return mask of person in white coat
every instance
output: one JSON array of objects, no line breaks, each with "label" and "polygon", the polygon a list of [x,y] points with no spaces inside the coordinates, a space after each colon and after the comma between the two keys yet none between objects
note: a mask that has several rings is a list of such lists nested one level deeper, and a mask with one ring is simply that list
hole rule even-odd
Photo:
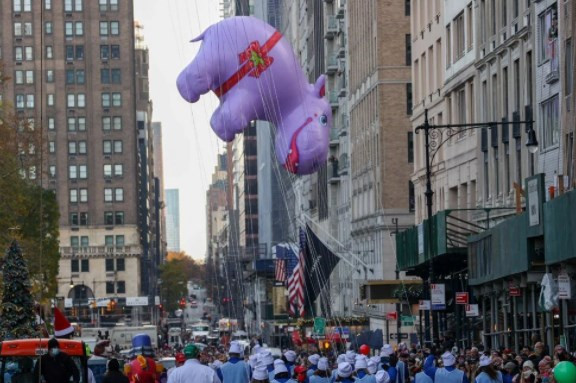
[{"label": "person in white coat", "polygon": [[385,370],[380,370],[375,374],[376,383],[391,383],[390,380],[390,378],[388,374]]},{"label": "person in white coat", "polygon": [[197,358],[200,350],[193,344],[187,344],[183,351],[186,361],[184,365],[174,370],[168,378],[168,383],[221,383],[221,382],[216,373],[212,368],[202,365]]},{"label": "person in white coat", "polygon": [[363,355],[357,355],[355,363],[355,368],[356,378],[355,382],[360,383],[376,383],[375,377],[369,373],[368,368],[367,358]]},{"label": "person in white coat", "polygon": [[221,376],[222,383],[248,383],[250,379],[250,367],[241,357],[243,350],[242,346],[233,340],[230,344],[228,361],[222,365],[219,369]]},{"label": "person in white coat", "polygon": [[283,360],[277,359],[274,363],[274,379],[269,383],[297,383],[297,381],[292,379],[289,371]]},{"label": "person in white coat", "polygon": [[317,368],[314,374],[308,378],[310,383],[330,383],[333,381],[329,367],[329,360],[325,357],[323,357],[318,360]]}]

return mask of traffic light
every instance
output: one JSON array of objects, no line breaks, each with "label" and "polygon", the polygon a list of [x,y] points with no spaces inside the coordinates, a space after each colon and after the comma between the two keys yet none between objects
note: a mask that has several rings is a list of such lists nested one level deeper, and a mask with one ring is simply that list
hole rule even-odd
[{"label": "traffic light", "polygon": [[180,300],[179,304],[182,309],[186,307],[186,301],[184,297],[183,296]]},{"label": "traffic light", "polygon": [[328,341],[321,341],[321,348],[326,351],[330,350],[331,346],[331,343]]}]

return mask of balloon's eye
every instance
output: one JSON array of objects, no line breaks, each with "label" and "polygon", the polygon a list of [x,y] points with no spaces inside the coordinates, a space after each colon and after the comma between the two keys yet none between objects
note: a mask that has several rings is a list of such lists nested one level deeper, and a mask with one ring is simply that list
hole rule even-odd
[{"label": "balloon's eye", "polygon": [[319,119],[320,123],[325,126],[327,124],[328,120],[327,116],[325,115],[321,115]]}]

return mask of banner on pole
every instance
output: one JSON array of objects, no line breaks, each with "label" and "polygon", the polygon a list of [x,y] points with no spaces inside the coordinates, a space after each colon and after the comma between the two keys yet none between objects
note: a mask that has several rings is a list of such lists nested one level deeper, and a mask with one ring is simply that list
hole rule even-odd
[{"label": "banner on pole", "polygon": [[570,299],[572,298],[571,289],[571,281],[569,275],[565,274],[559,274],[558,277],[558,299]]},{"label": "banner on pole", "polygon": [[479,315],[479,305],[477,304],[468,304],[465,306],[466,310],[466,317],[478,317]]},{"label": "banner on pole", "polygon": [[431,304],[430,300],[419,300],[419,310],[424,311],[429,311],[431,308]]},{"label": "banner on pole", "polygon": [[445,284],[430,284],[431,298],[431,310],[446,310],[445,291]]}]

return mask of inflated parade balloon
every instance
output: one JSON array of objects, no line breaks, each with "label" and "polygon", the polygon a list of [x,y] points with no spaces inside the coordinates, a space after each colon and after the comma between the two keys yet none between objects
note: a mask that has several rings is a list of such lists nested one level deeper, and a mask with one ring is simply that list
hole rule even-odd
[{"label": "inflated parade balloon", "polygon": [[332,118],[330,104],[324,99],[325,87],[325,78],[322,74],[313,85],[309,84],[287,39],[271,26],[256,18],[240,16],[225,19],[211,26],[192,42],[203,41],[200,49],[193,61],[179,74],[177,81],[178,90],[185,100],[192,103],[197,102],[201,95],[213,91],[220,100],[220,105],[213,114],[210,122],[214,131],[222,140],[229,142],[254,120],[266,120],[277,126],[275,149],[278,161],[289,171],[296,174],[311,174],[326,162]]},{"label": "inflated parade balloon", "polygon": [[555,366],[553,372],[554,378],[557,383],[576,383],[576,367],[573,362],[566,361],[562,361]]}]

